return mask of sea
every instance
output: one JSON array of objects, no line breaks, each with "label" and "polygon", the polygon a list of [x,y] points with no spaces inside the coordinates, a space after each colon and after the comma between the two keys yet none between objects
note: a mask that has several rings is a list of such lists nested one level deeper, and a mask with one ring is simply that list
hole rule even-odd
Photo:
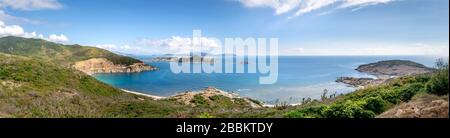
[{"label": "sea", "polygon": [[[262,76],[267,76],[267,74],[257,73],[175,73],[171,71],[169,62],[145,62],[160,69],[160,70],[137,73],[96,74],[94,77],[101,81],[118,88],[158,96],[169,96],[190,91],[198,91],[209,87],[213,87],[237,94],[243,97],[247,97],[262,101],[267,104],[274,104],[282,102],[289,103],[299,103],[304,98],[319,99],[324,92],[328,94],[343,94],[355,91],[356,88],[340,83],[336,83],[335,80],[340,77],[366,77],[375,78],[372,75],[359,72],[355,70],[359,65],[371,63],[384,60],[409,60],[423,64],[429,67],[433,67],[437,58],[425,56],[280,56],[278,59],[278,78],[276,83],[270,84],[260,84],[259,78]],[[192,63],[193,66],[201,66],[201,63]]]}]

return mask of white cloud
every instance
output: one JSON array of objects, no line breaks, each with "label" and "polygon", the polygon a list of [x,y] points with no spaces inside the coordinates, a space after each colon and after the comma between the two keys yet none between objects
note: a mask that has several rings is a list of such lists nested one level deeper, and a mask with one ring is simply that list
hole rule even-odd
[{"label": "white cloud", "polygon": [[317,10],[321,9],[328,6],[335,5],[335,8],[343,9],[352,7],[358,9],[365,6],[390,3],[396,0],[237,0],[245,6],[251,8],[270,8],[274,9],[276,15],[278,15],[290,12],[294,10],[296,11],[294,15],[290,17],[290,18],[311,12]]},{"label": "white cloud", "polygon": [[285,13],[290,11],[293,9],[298,7],[300,3],[301,0],[237,0],[240,2],[245,6],[251,8],[255,8],[262,7],[271,8],[275,10],[275,14],[277,15]]},{"label": "white cloud", "polygon": [[192,50],[196,50],[202,48],[202,51],[211,51],[216,50],[216,49],[221,47],[221,46],[220,42],[216,41],[217,40],[211,38],[201,37],[199,41],[199,44],[195,44],[195,40],[194,42],[192,38],[181,37],[177,36],[173,36],[173,37],[165,39],[154,40],[148,39],[140,39],[136,41],[136,45],[141,46],[156,48],[159,52],[165,53],[184,54],[188,53]]},{"label": "white cloud", "polygon": [[16,10],[24,10],[28,11],[33,10],[54,10],[63,8],[63,5],[56,0],[0,0],[0,8],[10,8]]},{"label": "white cloud", "polygon": [[59,35],[51,34],[48,39],[49,41],[56,42],[68,42],[69,41],[68,37],[64,36],[66,35],[61,34]]},{"label": "white cloud", "polygon": [[54,34],[51,34],[47,39],[43,34],[39,34],[35,32],[26,32],[21,26],[15,25],[7,25],[2,21],[0,21],[0,37],[10,36],[14,36],[28,38],[33,38],[42,39],[54,42],[63,42],[61,43],[68,42],[69,40],[69,38],[62,34],[58,35]]},{"label": "white cloud", "polygon": [[13,16],[5,12],[5,9],[20,10],[24,11],[45,10],[55,10],[63,8],[63,5],[56,0],[0,0],[0,21],[6,22],[12,24],[39,24],[42,22],[40,21],[34,20],[26,18]]},{"label": "white cloud", "polygon": [[362,7],[372,5],[381,4],[385,4],[393,1],[395,0],[344,0],[344,3],[341,5],[339,6],[342,8],[353,7],[357,6],[355,7]]},{"label": "white cloud", "polygon": [[34,25],[42,23],[40,21],[28,19],[26,18],[13,16],[8,14],[4,11],[0,9],[0,21],[2,21],[15,24],[32,24]]},{"label": "white cloud", "polygon": [[302,5],[299,10],[295,13],[295,16],[299,16],[299,15],[303,14],[319,9],[330,5],[338,1],[336,0],[305,0],[302,4]]}]

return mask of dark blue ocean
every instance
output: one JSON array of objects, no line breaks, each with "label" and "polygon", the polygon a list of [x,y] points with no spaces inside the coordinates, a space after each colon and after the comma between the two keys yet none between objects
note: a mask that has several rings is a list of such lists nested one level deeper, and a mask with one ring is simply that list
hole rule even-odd
[{"label": "dark blue ocean", "polygon": [[160,68],[160,70],[140,73],[98,74],[94,76],[99,80],[119,88],[159,96],[168,96],[187,91],[196,91],[211,86],[231,92],[237,93],[242,96],[249,97],[263,101],[267,103],[273,103],[276,101],[283,101],[291,103],[299,102],[303,98],[319,98],[325,88],[330,93],[347,93],[355,90],[354,88],[334,82],[337,78],[342,76],[359,77],[374,77],[354,70],[360,65],[385,60],[399,59],[404,60],[410,60],[432,67],[437,58],[421,56],[296,56],[279,57],[278,61],[279,71],[278,80],[275,84],[265,85],[259,84],[259,77],[265,74],[235,73],[230,74],[220,73],[211,74],[205,73],[196,74],[190,73],[186,73],[176,74],[171,72],[169,63],[165,62],[149,62],[147,63]]}]

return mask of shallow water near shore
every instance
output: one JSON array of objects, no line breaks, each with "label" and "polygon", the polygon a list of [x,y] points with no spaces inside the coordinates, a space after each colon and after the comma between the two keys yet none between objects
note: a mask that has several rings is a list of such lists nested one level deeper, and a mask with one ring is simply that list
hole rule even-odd
[{"label": "shallow water near shore", "polygon": [[[355,69],[360,65],[385,60],[391,60],[396,59],[405,60],[409,60],[423,64],[429,67],[432,67],[437,58],[421,56],[296,56],[284,56],[278,58],[278,80],[275,84],[265,85],[259,84],[259,77],[267,74],[237,73],[212,73],[214,74],[202,73],[195,74],[191,73],[186,73],[176,74],[171,72],[169,62],[148,62],[148,64],[158,67],[161,70],[137,73],[99,74],[93,75],[99,80],[119,88],[157,96],[168,96],[187,91],[192,91],[201,90],[207,87],[212,86],[220,89],[239,94],[240,96],[253,98],[264,102],[268,104],[272,104],[278,101],[282,101],[290,103],[296,103],[300,102],[302,98],[320,98],[326,88],[329,94],[338,94],[351,92],[356,89],[334,81],[339,77],[345,76],[352,77],[375,77],[370,75],[358,72]],[[193,66],[201,66],[194,63]]]}]

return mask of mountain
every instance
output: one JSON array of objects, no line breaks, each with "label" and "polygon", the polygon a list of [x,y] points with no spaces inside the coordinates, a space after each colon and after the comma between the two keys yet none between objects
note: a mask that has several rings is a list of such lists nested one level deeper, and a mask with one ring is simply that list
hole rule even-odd
[{"label": "mountain", "polygon": [[20,56],[5,54],[0,53],[0,117],[109,117],[115,117],[107,110],[111,110],[110,106],[125,102],[129,103],[141,101],[137,98],[145,99],[145,97],[141,97],[125,93],[120,90],[98,81],[94,78],[83,73],[69,68],[64,67],[52,62]]},{"label": "mountain", "polygon": [[[180,95],[176,97],[162,100],[156,100],[149,97],[127,93],[97,80],[93,77],[72,68],[65,67],[53,62],[21,56],[0,53],[0,117],[39,118],[59,117],[66,118],[87,118],[98,117],[102,118],[121,117],[186,117],[211,117],[210,113],[215,116],[230,117],[238,117],[251,110],[258,110],[251,107],[253,102],[246,98],[227,97],[220,91],[213,89],[207,89],[202,92],[191,95]],[[184,100],[190,98],[186,103],[180,103],[180,100]]]},{"label": "mountain", "polygon": [[[5,37],[0,39],[0,117],[38,118],[61,117],[63,118],[122,117],[211,117],[205,112],[210,112],[216,116],[229,116],[231,111],[235,112],[232,116],[236,117],[241,113],[254,109],[248,104],[249,100],[237,98],[230,98],[208,93],[212,100],[203,99],[199,95],[189,101],[191,104],[187,105],[172,99],[156,100],[150,97],[128,93],[97,80],[87,72],[86,67],[101,68],[96,71],[112,69],[108,71],[121,71],[121,69],[131,70],[138,69],[154,69],[149,66],[143,65],[142,61],[130,57],[118,55],[102,49],[77,45],[65,45],[49,42],[44,40],[15,37]],[[177,98],[186,99],[182,96]]]},{"label": "mountain", "polygon": [[92,47],[76,45],[66,45],[55,43],[40,39],[34,39],[18,37],[9,36],[7,37],[0,38],[0,52],[8,54],[23,56],[53,62],[66,66],[75,68],[88,74],[99,73],[126,72],[137,72],[149,70],[154,70],[157,69],[148,65],[144,65],[142,61],[126,56],[119,55],[103,49]]},{"label": "mountain", "polygon": [[73,63],[77,61],[87,60],[93,58],[105,58],[111,61],[116,64],[132,65],[134,63],[138,63],[142,61],[129,57],[118,55],[108,51],[99,48],[91,47],[76,45],[67,45],[59,44],[40,39],[34,39],[10,36],[6,37],[0,38],[0,52],[10,54],[42,59],[47,60],[55,61],[59,63]]}]

